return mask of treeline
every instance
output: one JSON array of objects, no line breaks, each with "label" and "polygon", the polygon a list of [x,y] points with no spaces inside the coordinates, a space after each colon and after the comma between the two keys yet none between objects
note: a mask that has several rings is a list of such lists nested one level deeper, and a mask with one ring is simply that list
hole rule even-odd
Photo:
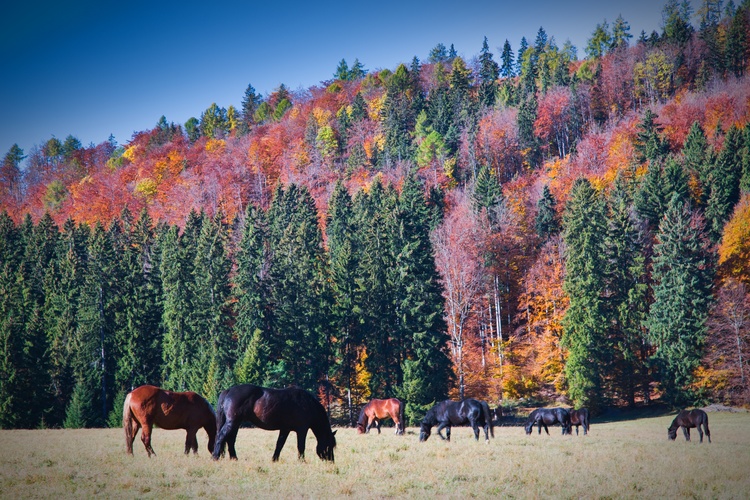
[{"label": "treeline", "polygon": [[277,189],[268,211],[250,206],[245,216],[228,226],[221,214],[191,213],[183,229],[153,222],[145,210],[136,220],[127,209],[107,227],[67,222],[59,229],[47,215],[34,225],[28,217],[18,226],[4,213],[0,219],[0,298],[2,349],[0,364],[0,424],[3,428],[51,426],[80,427],[119,425],[125,392],[146,382],[177,391],[194,390],[214,402],[221,390],[238,382],[281,387],[294,384],[329,398],[359,404],[366,395],[399,396],[410,402],[412,419],[434,401],[446,398],[452,375],[442,314],[442,298],[428,233],[441,214],[426,201],[420,185],[410,176],[400,191],[376,181],[367,192],[359,191],[353,200],[341,184],[336,185],[326,223],[328,235],[325,249],[316,208],[308,191],[295,185]]}]

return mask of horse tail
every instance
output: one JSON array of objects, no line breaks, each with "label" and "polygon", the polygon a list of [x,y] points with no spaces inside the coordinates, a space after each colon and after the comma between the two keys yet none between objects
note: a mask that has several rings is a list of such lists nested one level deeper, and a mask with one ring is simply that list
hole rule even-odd
[{"label": "horse tail", "polygon": [[399,415],[401,430],[401,434],[404,435],[405,433],[405,429],[406,425],[405,420],[405,402],[399,400]]},{"label": "horse tail", "polygon": [[132,422],[133,416],[130,407],[131,393],[128,393],[124,401],[123,412],[123,427],[125,435],[126,443],[126,450],[128,454],[133,454],[132,444],[134,440],[134,436],[132,430]]},{"label": "horse tail", "polygon": [[489,427],[490,433],[494,439],[494,428],[492,416],[489,407],[488,403],[482,401],[481,403],[483,410],[485,421]]}]

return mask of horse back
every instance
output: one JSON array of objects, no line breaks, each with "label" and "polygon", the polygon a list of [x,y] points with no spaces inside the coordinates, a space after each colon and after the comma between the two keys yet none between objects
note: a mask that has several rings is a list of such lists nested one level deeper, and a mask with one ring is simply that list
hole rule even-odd
[{"label": "horse back", "polygon": [[183,429],[193,427],[202,427],[211,423],[215,418],[210,404],[201,396],[194,392],[175,392],[164,390],[154,386],[141,386],[130,393],[130,407],[136,417],[141,423],[150,422],[164,429]]}]

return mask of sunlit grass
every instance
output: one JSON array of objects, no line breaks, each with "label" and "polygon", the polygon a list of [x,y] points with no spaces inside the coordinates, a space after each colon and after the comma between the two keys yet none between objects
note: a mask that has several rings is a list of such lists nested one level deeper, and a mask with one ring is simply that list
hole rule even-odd
[{"label": "sunlit grass", "polygon": [[125,455],[123,434],[121,429],[93,430],[0,431],[0,498],[88,498],[96,495],[112,498],[228,498],[232,497],[287,498],[487,497],[562,498],[750,498],[750,414],[709,413],[713,444],[699,444],[696,432],[690,444],[679,434],[676,442],[668,442],[666,430],[673,417],[646,418],[634,421],[598,423],[594,419],[589,436],[561,436],[559,427],[550,428],[551,436],[533,434],[527,437],[521,427],[498,427],[490,444],[475,441],[469,428],[454,428],[450,444],[433,435],[426,443],[418,443],[418,428],[408,428],[406,436],[396,436],[389,427],[380,434],[358,435],[354,429],[338,429],[335,465],[321,461],[315,454],[315,437],[309,434],[305,462],[298,462],[295,435],[291,434],[277,464],[271,461],[277,433],[251,429],[241,429],[236,445],[239,461],[212,461],[206,447],[206,435],[199,432],[199,456],[183,456],[185,432],[155,429],[152,442],[158,456],[148,459],[139,438],[134,444],[134,456]]}]

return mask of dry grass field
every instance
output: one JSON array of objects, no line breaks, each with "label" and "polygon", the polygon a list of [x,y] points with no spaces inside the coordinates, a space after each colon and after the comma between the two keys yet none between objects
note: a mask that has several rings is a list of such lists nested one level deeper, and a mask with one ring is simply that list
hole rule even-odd
[{"label": "dry grass field", "polygon": [[699,445],[696,431],[690,444],[679,433],[677,442],[668,442],[666,430],[673,416],[604,423],[593,422],[589,436],[560,436],[560,427],[550,428],[551,435],[525,435],[521,427],[495,427],[495,438],[488,444],[475,442],[470,428],[454,428],[451,443],[441,441],[435,433],[426,443],[418,443],[418,428],[408,428],[406,436],[394,436],[392,428],[384,428],[382,434],[357,435],[355,429],[338,429],[335,464],[321,462],[315,454],[315,438],[308,435],[306,462],[297,461],[295,434],[291,434],[277,464],[270,461],[278,433],[242,428],[237,441],[238,462],[211,460],[206,448],[206,434],[199,431],[199,456],[183,456],[184,431],[155,430],[153,444],[158,456],[148,459],[139,438],[136,442],[134,457],[125,455],[123,434],[121,429],[72,430],[0,431],[0,498],[189,498],[343,498],[457,498],[480,497],[565,498],[750,498],[750,413],[708,413],[714,443]]}]

